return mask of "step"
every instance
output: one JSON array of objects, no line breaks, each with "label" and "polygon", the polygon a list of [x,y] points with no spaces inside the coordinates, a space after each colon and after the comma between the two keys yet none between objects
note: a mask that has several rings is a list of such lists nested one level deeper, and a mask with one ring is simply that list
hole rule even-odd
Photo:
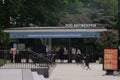
[{"label": "step", "polygon": [[21,80],[34,80],[33,75],[30,69],[22,69],[22,77],[23,79]]},{"label": "step", "polygon": [[46,78],[42,75],[38,75],[37,72],[32,72],[34,79],[35,80],[49,80]]},{"label": "step", "polygon": [[36,72],[40,75],[42,75],[46,78],[50,77],[49,76],[49,69],[46,67],[47,68],[43,67],[45,68],[39,68],[35,69],[35,68],[30,70],[34,71],[32,72]]}]

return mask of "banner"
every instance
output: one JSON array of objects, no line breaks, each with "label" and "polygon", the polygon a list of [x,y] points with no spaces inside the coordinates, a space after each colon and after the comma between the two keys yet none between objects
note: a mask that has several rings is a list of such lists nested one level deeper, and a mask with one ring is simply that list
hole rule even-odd
[{"label": "banner", "polygon": [[103,66],[104,70],[118,70],[118,49],[104,49],[104,61]]}]

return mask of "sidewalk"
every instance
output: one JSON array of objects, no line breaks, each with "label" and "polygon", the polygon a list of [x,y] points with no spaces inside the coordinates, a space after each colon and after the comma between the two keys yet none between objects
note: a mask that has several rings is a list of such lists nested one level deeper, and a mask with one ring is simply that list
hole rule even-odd
[{"label": "sidewalk", "polygon": [[30,69],[0,69],[0,80],[33,80],[33,75]]},{"label": "sidewalk", "polygon": [[81,65],[74,64],[70,64],[66,63],[68,64],[57,64],[55,69],[53,71],[49,78],[49,80],[120,80],[120,77],[118,76],[105,76],[107,75],[103,76],[105,73],[105,71],[103,71],[102,66],[102,64],[91,63],[90,66],[91,70],[87,70],[82,68]]},{"label": "sidewalk", "polygon": [[0,72],[0,80],[22,80],[22,70],[20,69],[1,69]]}]

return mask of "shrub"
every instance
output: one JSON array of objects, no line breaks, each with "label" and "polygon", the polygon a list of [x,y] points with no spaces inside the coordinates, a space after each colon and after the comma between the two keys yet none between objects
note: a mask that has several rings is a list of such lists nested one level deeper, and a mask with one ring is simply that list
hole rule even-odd
[{"label": "shrub", "polygon": [[0,66],[1,66],[5,64],[5,60],[4,59],[0,59]]}]

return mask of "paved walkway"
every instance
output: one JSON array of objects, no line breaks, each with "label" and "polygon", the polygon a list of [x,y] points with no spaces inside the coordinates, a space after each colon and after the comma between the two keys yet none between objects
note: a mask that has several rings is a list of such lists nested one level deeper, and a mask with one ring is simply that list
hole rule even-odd
[{"label": "paved walkway", "polygon": [[102,64],[91,63],[90,65],[91,69],[91,70],[82,69],[84,68],[80,66],[82,65],[72,64],[57,64],[56,68],[55,68],[49,78],[49,80],[120,80],[120,76],[105,76],[107,75],[103,76],[105,73],[105,71],[103,71],[102,66]]},{"label": "paved walkway", "polygon": [[1,69],[0,72],[0,80],[49,80],[45,78],[44,79],[43,75],[38,75],[37,72],[31,72],[31,70],[29,69]]},{"label": "paved walkway", "polygon": [[22,70],[20,69],[1,69],[0,72],[0,80],[22,80]]},{"label": "paved walkway", "polygon": [[[103,76],[105,73],[105,71],[103,71],[102,66],[102,64],[96,64],[94,63],[90,64],[91,70],[82,69],[84,68],[80,66],[82,65],[72,64],[65,63],[63,64],[57,64],[53,71],[48,79],[42,79],[44,78],[40,76],[42,75],[38,75],[36,78],[36,74],[33,74],[34,78],[34,80],[120,80],[120,76]],[[24,79],[23,76],[23,75],[25,76],[29,74],[27,73],[23,74],[23,71],[26,72],[26,71],[19,69],[1,69],[0,72],[0,80],[21,80],[26,80],[26,78]],[[29,80],[32,79],[31,77]]]}]

